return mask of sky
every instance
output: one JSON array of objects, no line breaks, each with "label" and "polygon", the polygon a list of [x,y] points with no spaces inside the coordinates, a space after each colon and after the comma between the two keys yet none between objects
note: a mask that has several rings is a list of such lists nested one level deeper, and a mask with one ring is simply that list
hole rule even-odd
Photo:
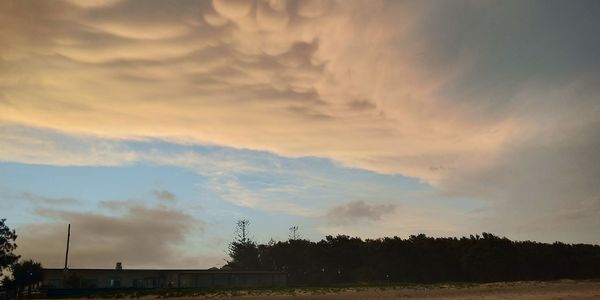
[{"label": "sky", "polygon": [[488,232],[518,240],[600,244],[600,1],[513,1],[347,1],[309,0],[287,1],[215,0],[211,1],[113,0],[0,0],[0,217],[18,233],[18,253],[50,267],[63,266],[67,224],[72,224],[70,267],[113,267],[118,260],[126,267],[205,268],[225,265],[227,245],[233,239],[236,220],[249,219],[251,235],[259,244],[287,239],[290,226],[298,226],[301,237],[312,240],[338,234],[373,238],[424,233],[433,236],[460,236]]}]

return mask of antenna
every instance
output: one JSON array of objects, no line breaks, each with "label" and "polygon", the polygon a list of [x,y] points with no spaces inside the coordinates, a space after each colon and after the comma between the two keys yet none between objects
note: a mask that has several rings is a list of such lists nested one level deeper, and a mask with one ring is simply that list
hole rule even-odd
[{"label": "antenna", "polygon": [[69,250],[70,238],[71,226],[72,225],[68,224],[68,232],[67,237],[66,250],[65,259],[64,270],[67,271],[68,269],[68,260]]}]

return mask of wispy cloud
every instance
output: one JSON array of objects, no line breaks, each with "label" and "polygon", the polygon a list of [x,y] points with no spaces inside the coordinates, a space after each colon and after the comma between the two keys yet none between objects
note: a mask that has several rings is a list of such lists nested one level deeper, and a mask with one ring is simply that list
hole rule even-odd
[{"label": "wispy cloud", "polygon": [[17,195],[18,198],[26,200],[31,202],[35,204],[62,205],[69,205],[80,204],[81,202],[79,199],[70,197],[47,197],[38,195],[28,192],[24,192]]}]

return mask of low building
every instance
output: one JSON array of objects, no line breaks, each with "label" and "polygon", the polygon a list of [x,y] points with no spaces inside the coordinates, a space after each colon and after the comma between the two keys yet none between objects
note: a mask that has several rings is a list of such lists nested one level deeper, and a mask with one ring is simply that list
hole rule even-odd
[{"label": "low building", "polygon": [[161,288],[208,288],[231,287],[278,287],[285,286],[287,282],[287,274],[283,272],[253,271],[234,271],[213,269],[207,270],[187,269],[124,269],[120,268],[114,269],[68,269],[50,268],[43,270],[44,275],[43,284],[48,288],[53,289],[76,288],[90,289],[123,288],[138,288],[142,289]]}]

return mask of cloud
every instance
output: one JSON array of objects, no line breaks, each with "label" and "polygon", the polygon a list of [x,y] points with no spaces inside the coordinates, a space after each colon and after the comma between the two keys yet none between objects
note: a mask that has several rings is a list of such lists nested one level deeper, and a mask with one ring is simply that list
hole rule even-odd
[{"label": "cloud", "polygon": [[26,200],[31,202],[37,205],[43,204],[54,205],[68,205],[79,204],[82,202],[78,199],[69,197],[47,197],[38,195],[28,192],[24,192],[17,195],[18,198]]},{"label": "cloud", "polygon": [[363,220],[372,221],[380,220],[383,215],[393,213],[396,208],[395,204],[370,204],[364,201],[357,200],[338,206],[331,208],[326,215],[327,220],[331,223],[336,224],[341,224],[356,223]]},{"label": "cloud", "polygon": [[155,190],[152,192],[155,197],[159,200],[170,202],[176,201],[177,200],[177,196],[174,194],[168,191],[164,190]]},{"label": "cloud", "polygon": [[0,161],[50,165],[83,166],[110,166],[125,165],[139,160],[134,151],[123,147],[118,141],[102,139],[88,136],[71,136],[63,135],[53,131],[43,130],[11,124],[0,124],[0,134],[4,137],[0,141]]},{"label": "cloud", "polygon": [[[28,1],[7,1],[0,6],[0,65],[0,128],[3,134],[0,160],[54,164],[87,165],[121,165],[145,159],[118,147],[115,141],[154,139],[178,143],[213,144],[234,148],[268,151],[287,157],[314,156],[328,158],[348,166],[417,178],[448,194],[522,206],[529,202],[558,208],[589,199],[597,190],[587,182],[598,173],[597,157],[588,154],[598,134],[600,44],[596,30],[600,13],[595,1],[568,2],[484,2],[462,1],[455,3],[387,1],[226,1],[205,2],[115,1],[84,7],[67,1],[33,5]],[[90,139],[85,147],[74,149],[58,140],[5,129],[18,127],[47,129]],[[237,202],[257,205],[250,196]],[[518,210],[535,214],[535,207]],[[528,219],[503,210],[513,218]],[[236,179],[226,181],[233,190]]]},{"label": "cloud", "polygon": [[188,234],[192,229],[197,233],[204,229],[203,222],[180,210],[157,207],[150,207],[139,203],[123,202],[113,202],[118,208],[117,215],[98,212],[84,212],[46,208],[37,208],[35,213],[47,222],[28,224],[19,228],[19,254],[25,257],[40,260],[46,267],[59,267],[63,264],[67,223],[72,225],[70,260],[70,267],[112,267],[117,260],[130,267],[154,267],[158,266],[183,267],[204,267],[211,258],[204,258],[182,251],[180,246],[185,243]]},{"label": "cloud", "polygon": [[[492,151],[506,139],[513,125],[509,121],[492,124],[461,124],[447,119],[436,106],[434,89],[447,71],[430,70],[426,75],[414,56],[422,50],[398,45],[396,39],[404,38],[404,30],[390,29],[389,24],[405,17],[404,8],[377,3],[367,7],[351,2],[346,4],[323,1],[288,3],[217,1],[211,5],[166,5],[159,1],[141,5],[124,0],[114,5],[98,8],[65,7],[64,12],[50,15],[59,25],[47,27],[50,32],[44,36],[49,44],[43,47],[52,53],[42,56],[36,52],[37,45],[22,45],[18,40],[8,40],[7,44],[24,46],[34,52],[27,54],[31,68],[18,74],[0,76],[6,89],[3,122],[54,129],[71,133],[93,135],[111,139],[156,138],[179,141],[206,142],[235,147],[266,150],[289,156],[313,155],[332,158],[348,165],[432,180],[440,176],[430,169],[431,164],[456,164],[454,157],[477,146],[483,151]],[[202,12],[207,16],[218,14],[231,21],[233,25],[214,27],[203,22]],[[24,60],[5,60],[8,65],[22,70]],[[425,8],[411,7],[417,14],[426,13]],[[17,33],[21,30],[19,25],[11,23],[9,27]],[[369,40],[378,47],[365,47],[364,40]],[[481,136],[491,130],[495,131],[497,136]],[[34,37],[37,32],[21,32],[26,36]],[[16,77],[36,79],[14,81]],[[82,30],[81,22],[92,30]],[[53,64],[43,64],[49,57]]]},{"label": "cloud", "polygon": [[[550,242],[558,239],[575,242],[582,241],[597,243],[598,239],[594,234],[600,214],[598,209],[600,189],[595,180],[600,174],[600,170],[595,162],[600,161],[600,156],[596,150],[600,146],[599,123],[588,124],[585,116],[588,112],[581,111],[577,113],[581,118],[548,125],[545,132],[507,149],[495,160],[477,167],[456,171],[454,177],[444,182],[443,190],[450,194],[467,196],[484,200],[485,205],[472,217],[481,218],[481,226],[485,226],[489,231],[505,233],[523,239],[543,239]],[[566,131],[567,127],[576,127]],[[507,223],[502,220],[512,220]],[[566,132],[577,133],[572,135]]]},{"label": "cloud", "polygon": [[421,207],[414,204],[391,205],[387,204],[370,204],[359,201],[354,201],[346,204],[334,207],[325,215],[326,221],[318,227],[318,231],[325,235],[332,235],[343,234],[368,238],[376,238],[398,236],[405,238],[414,234],[422,233],[432,236],[446,237],[451,236],[466,236],[477,233],[479,229],[473,231],[473,219],[462,211],[446,207],[442,210],[439,206],[435,208]]},{"label": "cloud", "polygon": [[233,0],[217,0],[213,2],[213,6],[218,13],[226,17],[231,19],[235,19],[246,16],[248,14],[249,14],[253,6],[253,1]]},{"label": "cloud", "polygon": [[108,6],[116,4],[120,0],[93,0],[87,1],[81,2],[83,1],[77,1],[69,0],[72,4],[77,5],[84,7],[97,7]]}]

